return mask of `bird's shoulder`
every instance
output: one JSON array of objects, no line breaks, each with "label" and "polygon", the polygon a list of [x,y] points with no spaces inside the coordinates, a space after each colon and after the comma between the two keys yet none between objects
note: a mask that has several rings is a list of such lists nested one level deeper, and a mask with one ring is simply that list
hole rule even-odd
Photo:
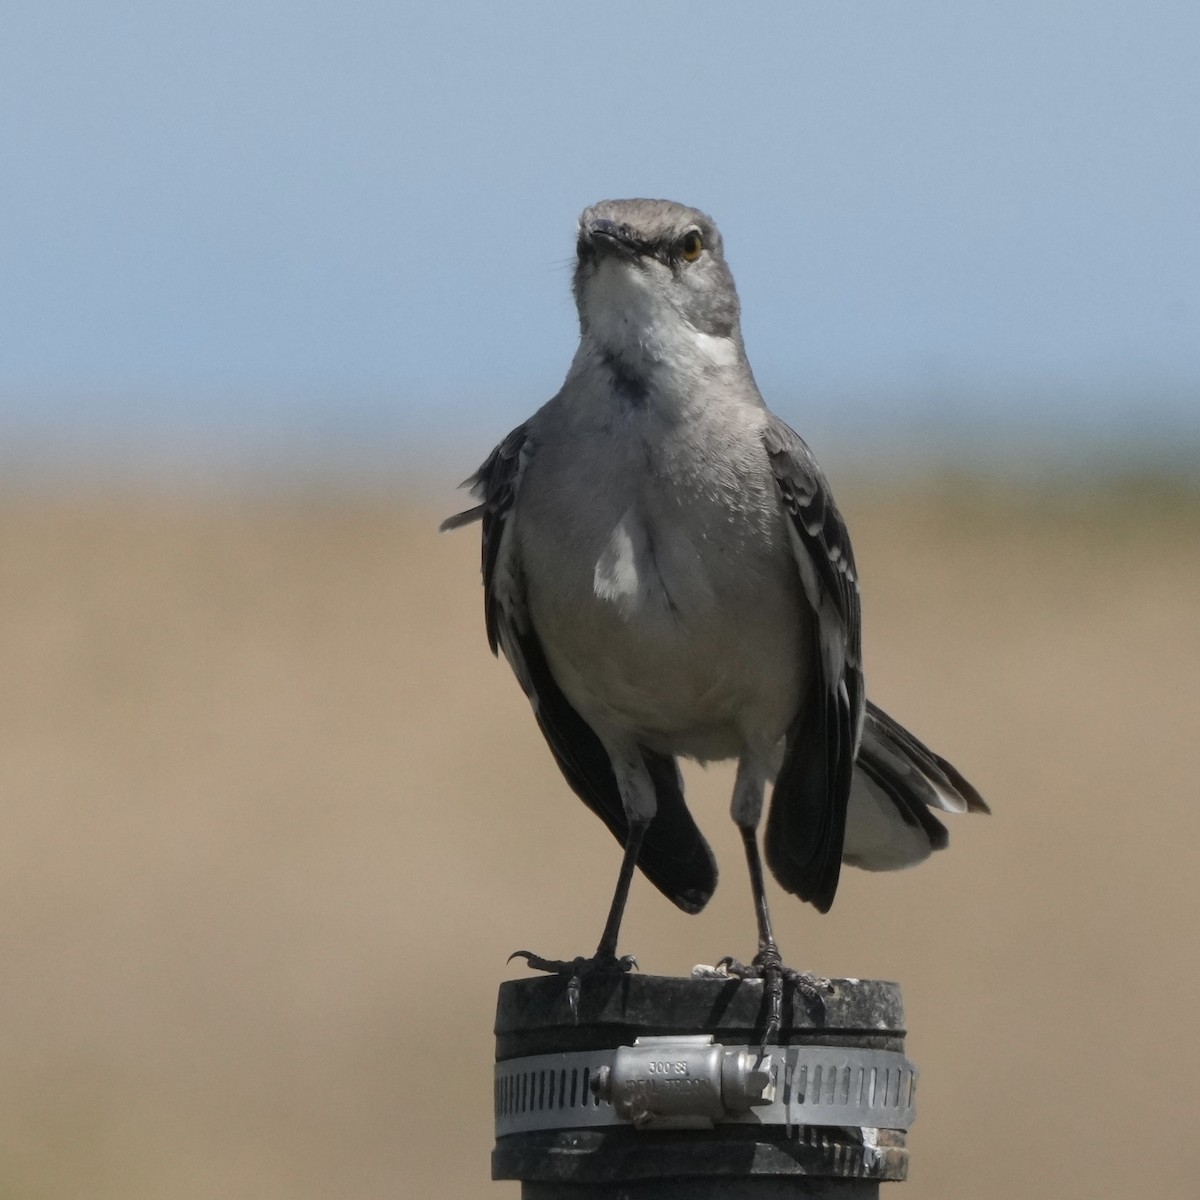
[{"label": "bird's shoulder", "polygon": [[478,520],[485,521],[485,533],[488,518],[502,518],[511,507],[520,475],[532,446],[529,427],[531,422],[526,422],[513,430],[497,444],[478,469],[459,485],[470,490],[480,503],[444,520],[439,528],[443,531],[459,528]]}]

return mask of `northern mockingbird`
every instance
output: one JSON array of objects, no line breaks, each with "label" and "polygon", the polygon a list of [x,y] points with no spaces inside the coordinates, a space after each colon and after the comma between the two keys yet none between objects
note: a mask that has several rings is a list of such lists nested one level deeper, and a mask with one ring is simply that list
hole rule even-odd
[{"label": "northern mockingbird", "polygon": [[608,919],[594,957],[559,963],[520,951],[535,967],[571,972],[573,998],[587,972],[628,969],[633,959],[617,957],[618,932],[635,864],[675,905],[692,914],[705,907],[718,881],[713,854],[685,806],[677,758],[738,760],[731,809],[744,843],[757,917],[758,951],[749,967],[725,958],[726,970],[767,980],[768,1038],[778,1031],[782,978],[805,979],[783,966],[769,916],[756,833],[767,783],[774,782],[765,836],[766,861],[780,885],[825,913],[833,902],[842,861],[874,870],[907,867],[947,844],[946,830],[929,810],[987,811],[981,796],[955,769],[866,699],[861,665],[859,588],[850,540],[823,474],[804,441],[764,406],[743,347],[735,287],[714,221],[695,209],[663,200],[599,202],[580,216],[573,287],[581,328],[580,344],[560,392],[503,440],[469,481],[481,504],[444,522],[451,529],[481,519],[487,637],[511,664],[566,781],[625,847]]}]

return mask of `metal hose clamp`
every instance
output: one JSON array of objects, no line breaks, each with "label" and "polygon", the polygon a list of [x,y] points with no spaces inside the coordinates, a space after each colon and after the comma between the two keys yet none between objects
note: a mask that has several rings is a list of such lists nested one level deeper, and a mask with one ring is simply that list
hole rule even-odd
[{"label": "metal hose clamp", "polygon": [[495,1136],[535,1131],[628,1125],[641,1129],[710,1129],[716,1124],[855,1127],[907,1130],[915,1118],[916,1067],[899,1052],[830,1046],[728,1046],[716,1043],[711,1035],[636,1038],[634,1045],[599,1051],[561,1053],[515,1058],[495,1064]]}]

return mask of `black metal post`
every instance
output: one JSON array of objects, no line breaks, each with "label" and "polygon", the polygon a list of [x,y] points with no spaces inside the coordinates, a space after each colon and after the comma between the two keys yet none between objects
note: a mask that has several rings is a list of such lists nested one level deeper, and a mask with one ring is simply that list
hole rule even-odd
[{"label": "black metal post", "polygon": [[908,1163],[905,1132],[912,1118],[915,1070],[903,1055],[905,1029],[900,988],[891,982],[835,979],[822,1007],[787,987],[779,1045],[760,1047],[763,1009],[762,982],[630,975],[584,981],[577,1024],[572,1018],[564,978],[552,975],[507,982],[500,987],[496,1019],[496,1137],[492,1178],[522,1180],[522,1200],[724,1200],[805,1197],[850,1200],[877,1198],[879,1182],[906,1178]]}]

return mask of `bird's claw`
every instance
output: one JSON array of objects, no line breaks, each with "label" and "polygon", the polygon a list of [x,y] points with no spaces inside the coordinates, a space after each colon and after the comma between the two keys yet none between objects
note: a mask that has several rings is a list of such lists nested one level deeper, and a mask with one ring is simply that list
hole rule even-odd
[{"label": "bird's claw", "polygon": [[525,950],[518,950],[509,955],[508,963],[517,957],[524,958],[531,968],[553,974],[568,976],[566,996],[573,1023],[578,1024],[578,1008],[584,978],[589,976],[625,974],[638,967],[637,959],[631,955],[617,957],[610,955],[597,955],[590,958],[579,956],[571,960],[552,960]]},{"label": "bird's claw", "polygon": [[782,1012],[785,983],[790,984],[803,998],[808,1009],[815,1019],[823,1017],[825,1009],[825,996],[833,993],[835,988],[829,979],[811,973],[799,971],[784,965],[777,946],[770,944],[761,949],[750,964],[744,964],[732,956],[720,958],[713,969],[713,976],[740,979],[763,979],[766,1016],[762,1041],[764,1045],[777,1041],[782,1023]]}]

